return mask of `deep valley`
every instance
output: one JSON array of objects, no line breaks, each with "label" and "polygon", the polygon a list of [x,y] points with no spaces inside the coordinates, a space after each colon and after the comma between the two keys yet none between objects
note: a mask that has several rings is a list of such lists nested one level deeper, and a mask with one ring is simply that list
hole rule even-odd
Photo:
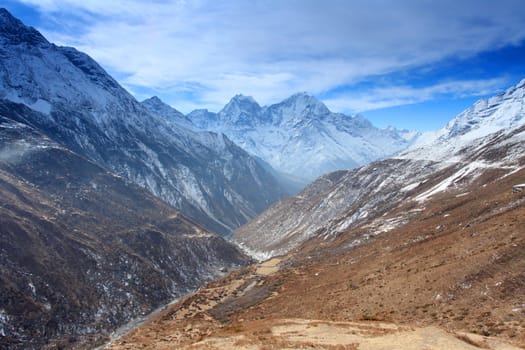
[{"label": "deep valley", "polygon": [[[297,93],[276,103],[260,105],[253,97],[237,94],[216,113],[200,108],[184,114],[155,96],[139,102],[128,90],[131,73],[125,89],[90,56],[71,47],[54,45],[39,32],[0,7],[0,349],[98,349],[119,350],[146,349],[320,349],[333,350],[428,349],[483,349],[504,350],[525,349],[525,78],[506,89],[491,88],[468,96],[485,96],[448,121],[443,128],[425,132],[373,125],[363,114],[334,113],[316,95],[337,104],[340,95]],[[202,87],[211,96],[219,94],[193,81],[173,84],[189,97]],[[416,89],[401,85],[388,91],[410,106],[419,100],[404,100],[402,94]],[[437,97],[454,90],[452,85],[439,83]],[[45,3],[31,11],[44,11],[45,6],[60,8],[58,2]],[[466,91],[473,84],[460,82]]]}]

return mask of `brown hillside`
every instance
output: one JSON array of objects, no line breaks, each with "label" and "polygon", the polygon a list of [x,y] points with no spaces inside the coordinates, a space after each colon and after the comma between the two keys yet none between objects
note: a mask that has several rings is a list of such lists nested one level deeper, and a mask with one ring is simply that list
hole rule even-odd
[{"label": "brown hillside", "polygon": [[[432,326],[450,332],[471,332],[485,337],[455,333],[454,337],[474,348],[500,348],[490,340],[500,339],[525,347],[525,191],[512,192],[513,185],[525,182],[525,170],[501,178],[497,169],[488,172],[460,192],[445,192],[424,203],[410,202],[380,218],[381,223],[409,222],[376,236],[379,219],[348,231],[332,241],[309,241],[298,251],[283,258],[278,272],[266,276],[256,273],[255,268],[237,273],[202,290],[112,345],[110,349],[132,349],[142,347],[160,349],[187,346],[200,342],[190,348],[228,348],[227,344],[253,345],[257,349],[299,348],[316,338],[311,348],[326,349],[342,349],[367,348],[364,342],[331,344],[318,343],[319,337],[306,332],[304,325],[294,331],[303,336],[304,343],[294,342],[276,331],[276,326],[295,322],[284,320],[322,321],[328,332],[335,331],[334,322],[364,322],[380,328],[376,322],[385,322],[419,332],[423,327]],[[354,248],[355,237],[366,237],[363,244]],[[406,334],[397,329],[395,334]],[[225,343],[215,342],[220,337]],[[461,348],[450,344],[449,348]]]}]

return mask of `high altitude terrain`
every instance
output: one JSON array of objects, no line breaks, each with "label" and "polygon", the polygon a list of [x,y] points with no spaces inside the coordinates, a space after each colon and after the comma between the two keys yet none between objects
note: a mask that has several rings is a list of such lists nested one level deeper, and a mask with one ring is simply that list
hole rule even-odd
[{"label": "high altitude terrain", "polygon": [[[512,192],[512,186],[525,178],[524,170],[502,178],[502,171],[490,171],[477,181],[445,195],[431,198],[422,205],[407,203],[398,207],[382,219],[382,223],[397,222],[401,216],[404,222],[377,235],[374,220],[365,222],[358,228],[346,230],[333,240],[311,239],[296,252],[272,261],[279,269],[259,271],[256,267],[233,274],[202,289],[112,344],[109,349],[134,349],[143,346],[154,349],[292,349],[303,348],[326,349],[513,349],[525,347],[525,301],[522,291],[525,286],[525,233],[524,192]],[[521,158],[521,167],[525,166],[525,159]],[[365,240],[364,244],[355,244],[359,240]],[[487,187],[479,186],[487,181]]]},{"label": "high altitude terrain", "polygon": [[321,102],[314,97],[304,93],[298,93],[279,103],[262,107],[251,97],[240,95],[233,97],[227,105],[218,113],[213,113],[206,110],[196,110],[186,116],[164,104],[157,97],[142,102],[147,108],[173,121],[197,130],[210,130],[226,134],[230,138],[248,152],[266,161],[286,179],[304,184],[330,171],[354,168],[394,154],[406,148],[418,134],[405,131],[399,131],[394,128],[380,129],[375,127],[363,116],[357,115],[352,117],[332,112]]},{"label": "high altitude terrain", "polygon": [[71,48],[58,47],[50,43],[34,29],[25,26],[4,9],[0,11],[0,348],[21,349],[88,347],[107,338],[110,331],[136,317],[144,315],[231,269],[247,263],[249,259],[232,245],[206,228],[225,234],[263,209],[283,193],[274,178],[253,158],[222,135],[192,132],[168,123],[145,110],[89,57]]},{"label": "high altitude terrain", "polygon": [[249,251],[262,257],[286,253],[310,237],[331,237],[365,220],[383,215],[405,201],[414,200],[421,202],[432,195],[469,183],[488,170],[497,169],[508,172],[516,171],[520,166],[519,159],[525,150],[524,135],[520,129],[525,123],[525,112],[523,104],[525,93],[525,80],[505,92],[490,99],[482,100],[455,118],[441,130],[421,136],[417,144],[394,158],[376,162],[354,170],[330,173],[317,179],[295,197],[288,198],[276,204],[252,221],[235,232],[233,238]]},{"label": "high altitude terrain", "polygon": [[130,349],[142,346],[159,349],[174,347],[186,349],[279,349],[302,348],[331,349],[388,349],[395,345],[405,349],[514,349],[525,346],[525,205],[525,80],[500,95],[481,101],[455,118],[442,130],[424,136],[418,144],[397,157],[376,162],[355,170],[335,172],[321,177],[296,196],[276,204],[246,226],[236,231],[234,237],[256,256],[274,258],[259,265],[243,269],[209,285],[184,299],[126,336],[111,343],[109,349]]},{"label": "high altitude terrain", "polygon": [[22,105],[1,101],[0,109],[0,248],[0,348],[17,349],[38,349],[44,345],[68,347],[84,343],[90,344],[106,337],[109,332],[134,317],[140,316],[197,287],[205,281],[220,274],[219,269],[235,267],[247,263],[246,257],[217,235],[208,232],[168,205],[139,187],[128,183],[94,163],[56,143],[32,127],[15,121],[18,117],[35,118],[42,116]]},{"label": "high altitude terrain", "polygon": [[87,55],[72,48],[56,46],[50,43],[36,30],[25,26],[4,9],[0,9],[0,98],[25,105],[40,113],[37,118],[18,120],[40,130],[51,139],[136,184],[180,210],[209,229],[225,235],[254,216],[286,193],[266,168],[223,135],[209,132],[193,132],[148,111]]},{"label": "high altitude terrain", "polygon": [[[300,93],[274,106],[260,107],[253,99],[237,95],[218,115],[200,110],[185,116],[165,106],[156,98],[140,104],[85,54],[49,43],[41,34],[0,9],[0,338],[0,346],[17,349],[89,347],[108,339],[108,333],[131,318],[151,311],[233,268],[245,267],[250,259],[210,229],[226,235],[286,193],[274,175],[293,167],[294,151],[307,150],[312,169],[330,170],[332,161],[352,167],[372,159],[383,158],[407,147],[412,137],[402,131],[373,129],[363,118],[333,114],[312,97]],[[525,80],[500,95],[480,101],[437,132],[423,135],[405,152],[352,170],[343,170],[323,175],[295,196],[279,202],[232,235],[240,248],[257,258],[273,260],[234,271],[170,305],[144,325],[110,344],[110,348],[266,349],[270,348],[379,349],[402,343],[404,348],[513,349],[506,342],[525,347],[525,210]],[[199,128],[221,129],[228,126],[255,158],[221,134],[195,130]],[[347,163],[347,149],[373,136],[382,142],[364,145],[367,151]],[[280,160],[269,157],[275,150],[289,157],[275,172],[261,158],[274,165]],[[316,176],[316,172],[286,171],[293,175]],[[292,149],[274,141],[287,140]],[[322,154],[333,154],[319,163]],[[326,142],[328,153],[318,147]]]}]

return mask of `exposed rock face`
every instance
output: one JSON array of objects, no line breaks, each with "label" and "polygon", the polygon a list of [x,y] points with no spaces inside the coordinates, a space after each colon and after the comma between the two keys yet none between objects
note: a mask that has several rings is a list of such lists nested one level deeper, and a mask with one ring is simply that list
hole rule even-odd
[{"label": "exposed rock face", "polygon": [[219,270],[235,268],[246,263],[248,259],[224,239],[207,231],[143,189],[109,172],[95,163],[63,147],[30,126],[15,121],[15,119],[36,119],[46,117],[22,105],[3,101],[0,105],[0,250],[0,347],[12,349],[38,349],[44,345],[70,347],[81,344],[92,344],[105,338],[111,330],[135,317],[142,315],[199,286],[205,281],[221,274]]},{"label": "exposed rock face", "polygon": [[20,121],[36,128],[58,143],[137,184],[185,213],[209,229],[222,234],[227,234],[283,196],[285,192],[269,171],[262,166],[259,161],[238,147],[223,135],[209,132],[192,132],[174,122],[148,111],[87,55],[72,48],[58,47],[50,43],[35,30],[27,27],[4,10],[0,10],[0,98],[25,105],[41,114]]}]

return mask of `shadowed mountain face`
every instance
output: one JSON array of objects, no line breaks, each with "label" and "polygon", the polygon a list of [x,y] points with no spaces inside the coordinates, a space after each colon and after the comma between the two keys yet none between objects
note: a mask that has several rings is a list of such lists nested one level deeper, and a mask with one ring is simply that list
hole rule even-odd
[{"label": "shadowed mountain face", "polygon": [[231,268],[247,263],[246,259],[238,250],[218,236],[198,226],[174,209],[139,187],[130,183],[56,143],[33,128],[15,121],[9,116],[14,114],[28,118],[40,118],[39,114],[22,105],[1,103],[0,111],[0,248],[0,347],[12,349],[37,349],[47,343],[68,347],[81,344],[92,344],[107,337],[108,332],[134,317],[140,316],[197,287],[207,280],[217,276],[221,268]]},{"label": "shadowed mountain face", "polygon": [[23,104],[40,113],[32,118],[18,118],[20,122],[34,127],[56,142],[85,157],[136,184],[180,210],[209,229],[225,235],[263,210],[286,193],[268,170],[261,166],[258,160],[248,154],[222,134],[190,131],[147,110],[128,93],[95,62],[88,56],[72,48],[58,47],[50,43],[35,30],[25,26],[4,10],[0,10],[0,99]]}]

